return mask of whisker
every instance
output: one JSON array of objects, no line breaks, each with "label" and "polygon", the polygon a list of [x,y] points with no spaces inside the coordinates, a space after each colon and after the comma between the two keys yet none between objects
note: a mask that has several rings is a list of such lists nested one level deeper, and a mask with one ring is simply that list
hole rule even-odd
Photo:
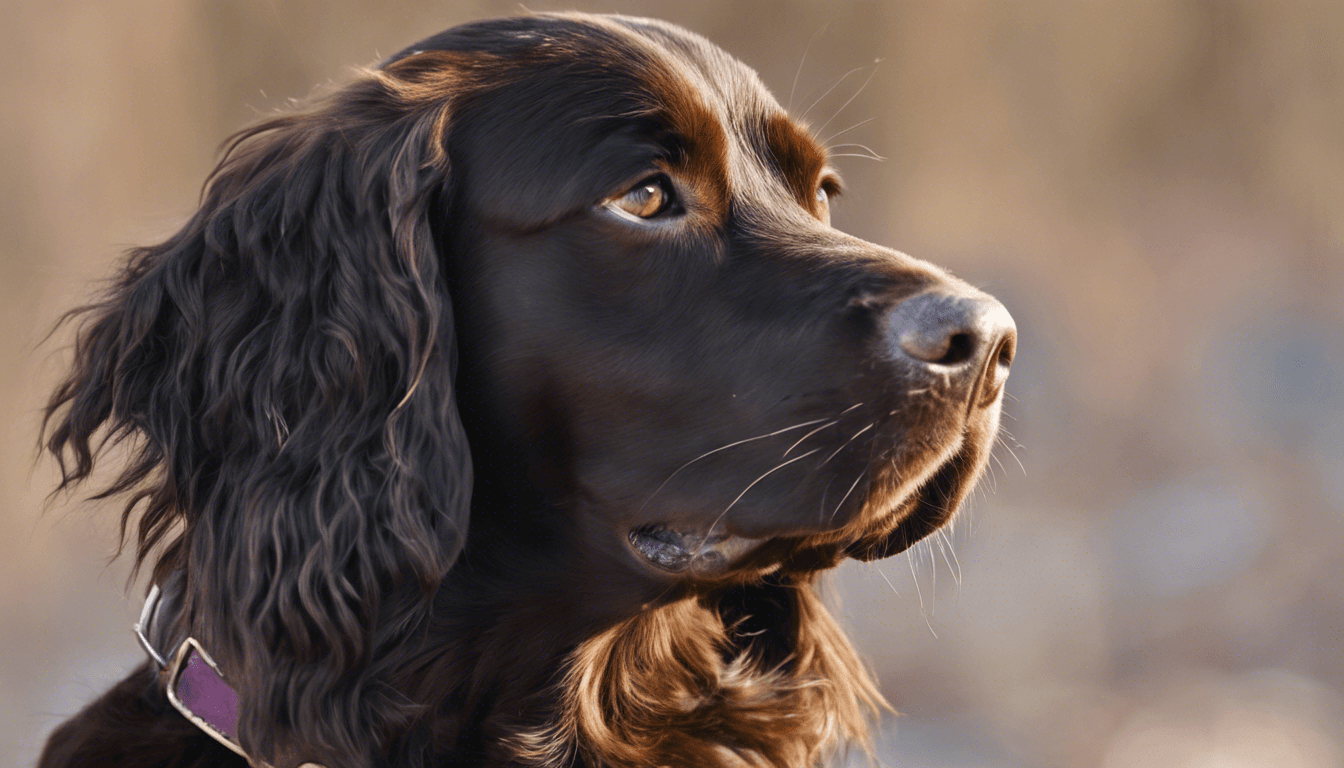
[{"label": "whisker", "polygon": [[[1005,475],[1007,474],[1006,469],[998,458],[992,450],[990,453],[990,457],[998,467]],[[995,482],[994,488],[994,492],[997,493],[997,483]]]},{"label": "whisker", "polygon": [[851,75],[868,67],[865,66],[852,69],[841,76],[819,97],[799,116],[798,120],[802,121],[810,111],[814,108],[843,82]]},{"label": "whisker", "polygon": [[789,96],[788,103],[786,110],[791,112],[792,108],[792,102],[800,75],[810,48],[819,34],[826,30],[829,25],[829,21],[815,31],[806,45],[794,77]]},{"label": "whisker", "polygon": [[855,142],[848,142],[829,145],[825,148],[829,150],[833,149],[852,148],[860,149],[873,155],[878,155],[878,153],[870,147],[864,144]]},{"label": "whisker", "polygon": [[933,551],[933,546],[930,539],[926,539],[922,543],[923,547],[928,550],[928,556],[932,573],[931,604],[930,616],[936,615],[937,581],[937,561]]},{"label": "whisker", "polygon": [[894,595],[899,598],[901,597],[898,590],[894,586],[894,585],[882,570],[879,564],[874,563],[874,566],[876,570],[892,591]]},{"label": "whisker", "polygon": [[833,521],[840,508],[848,497],[854,490],[857,486],[862,478],[867,474],[869,468],[865,467],[856,478],[854,482],[846,493],[837,504],[830,516],[828,524]]},{"label": "whisker", "polygon": [[671,473],[640,507],[641,512],[663,488],[680,472],[696,462],[718,452],[747,443],[775,436],[796,429],[816,424],[826,419],[821,418],[794,425],[769,433],[737,441],[709,451],[687,462]]},{"label": "whisker", "polygon": [[818,467],[823,466],[836,456],[840,452],[857,438],[857,437],[875,426],[875,421],[857,432],[839,448],[824,460]]},{"label": "whisker", "polygon": [[842,135],[865,125],[877,119],[876,116],[865,119],[847,128],[833,134],[822,142],[828,149],[831,148],[830,142]]},{"label": "whisker", "polygon": [[843,143],[827,147],[828,151],[831,150],[845,148],[855,148],[863,150],[876,160],[883,160],[887,159],[866,145],[855,143]]},{"label": "whisker", "polygon": [[871,81],[877,70],[881,61],[880,59],[874,62],[872,69],[868,77],[860,87],[821,127],[817,129],[818,134],[827,127],[826,126],[848,107],[866,88]]},{"label": "whisker", "polygon": [[745,488],[730,504],[725,510],[725,513],[733,506],[756,484],[772,473],[784,467],[807,457],[822,449],[816,448],[793,459],[783,462],[770,470],[764,473]]},{"label": "whisker", "polygon": [[822,430],[835,425],[838,423],[839,419],[835,419],[809,432],[791,446],[782,454],[781,458],[787,457],[789,453],[807,439]]},{"label": "whisker", "polygon": [[829,156],[833,158],[850,157],[869,159],[880,162],[886,160],[883,157],[857,153],[836,153]]},{"label": "whisker", "polygon": [[999,460],[999,456],[995,456],[995,452],[991,451],[988,456],[995,460],[995,464],[999,465],[1000,471],[1004,473],[1004,476],[1008,476],[1008,468],[1004,466],[1004,462]]},{"label": "whisker", "polygon": [[1005,445],[1011,456],[1019,466],[1025,477],[1028,474],[1023,463],[1017,455],[1015,451],[1011,446]]},{"label": "whisker", "polygon": [[[946,548],[944,552],[945,559],[949,553],[956,566],[952,569],[959,589],[962,585],[963,578],[960,564],[956,554],[952,541],[944,529],[939,529],[938,534],[946,544]],[[949,567],[952,568],[953,564],[949,562]]]},{"label": "whisker", "polygon": [[1025,467],[1011,445],[1010,445],[1000,437],[997,441],[1005,447],[1024,473],[1025,477],[1027,473]]},{"label": "whisker", "polygon": [[932,626],[925,608],[919,583],[914,567],[913,559],[908,553],[906,558],[916,587],[921,613],[931,633],[936,640],[938,637]]},{"label": "whisker", "polygon": [[801,460],[821,450],[820,447],[784,462],[767,471],[753,481],[722,511],[709,528],[696,554],[702,551],[705,543],[712,535],[715,529],[727,513],[755,485],[776,471],[788,465]]}]

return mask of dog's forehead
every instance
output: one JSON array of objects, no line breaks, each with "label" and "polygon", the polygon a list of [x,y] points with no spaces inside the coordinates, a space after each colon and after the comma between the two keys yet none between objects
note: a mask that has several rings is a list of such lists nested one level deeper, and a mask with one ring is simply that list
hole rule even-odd
[{"label": "dog's forehead", "polygon": [[696,85],[701,94],[715,99],[722,112],[738,122],[757,119],[760,115],[782,111],[753,69],[702,36],[660,20],[617,16],[610,18],[612,22],[623,26],[652,43],[664,52],[668,64],[677,68],[680,74]]},{"label": "dog's forehead", "polygon": [[[473,91],[494,94],[487,134],[498,135],[500,126],[523,120],[511,130],[516,140],[508,147],[493,147],[477,155],[491,159],[492,173],[516,179],[515,193],[534,186],[550,191],[540,198],[553,198],[556,184],[573,186],[586,156],[596,162],[610,162],[589,152],[605,135],[598,125],[657,125],[674,137],[683,179],[697,189],[713,220],[721,221],[731,202],[778,208],[800,194],[805,201],[826,162],[826,152],[802,126],[789,119],[755,71],[703,37],[664,21],[635,17],[566,13],[537,15],[471,23],[450,29],[410,47],[383,63],[383,68],[398,66],[398,60],[439,51],[452,54],[451,65],[461,75],[448,83],[474,83]],[[541,221],[563,212],[563,204],[536,205]],[[604,181],[614,185],[625,178]]]},{"label": "dog's forehead", "polygon": [[769,167],[778,167],[788,175],[799,170],[806,176],[816,172],[824,162],[824,152],[804,128],[789,118],[753,69],[704,37],[667,22],[651,19],[617,16],[605,18],[632,31],[655,48],[659,64],[675,77],[676,85],[662,89],[666,97],[695,103],[706,108],[694,110],[702,120],[683,125],[683,130],[701,130],[706,116],[722,124],[724,138],[718,156],[729,192],[740,201],[749,190],[758,195],[785,192],[770,176]]},{"label": "dog's forehead", "polygon": [[[492,59],[497,63],[510,61],[520,70],[579,66],[591,69],[592,65],[625,75],[635,74],[645,80],[653,94],[666,98],[675,95],[705,101],[711,110],[727,119],[741,136],[756,130],[763,120],[784,113],[755,71],[704,37],[667,22],[649,18],[569,12],[509,18],[470,23],[451,28],[405,48],[379,64],[382,68],[409,56],[434,51],[448,51]],[[681,87],[668,87],[673,81]]]},{"label": "dog's forehead", "polygon": [[[636,35],[643,48],[651,47],[657,66],[675,78],[675,84],[662,89],[665,96],[675,92],[680,100],[701,103],[706,109],[692,111],[721,122],[726,139],[718,154],[728,191],[743,204],[748,197],[774,198],[774,205],[782,201],[778,197],[789,192],[773,176],[772,167],[785,175],[789,186],[806,191],[827,163],[827,152],[804,125],[789,117],[760,79],[756,71],[702,36],[662,20],[621,16],[595,16],[597,23],[622,27]],[[682,128],[696,130],[693,121]]]}]

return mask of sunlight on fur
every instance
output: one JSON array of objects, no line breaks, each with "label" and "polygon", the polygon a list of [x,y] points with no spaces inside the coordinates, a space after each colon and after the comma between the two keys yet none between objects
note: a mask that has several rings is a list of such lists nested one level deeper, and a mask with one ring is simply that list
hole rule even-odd
[{"label": "sunlight on fur", "polygon": [[848,740],[872,755],[869,718],[889,709],[865,668],[809,583],[793,589],[796,613],[794,652],[783,664],[765,669],[749,650],[736,650],[718,613],[692,598],[657,608],[618,624],[579,646],[570,658],[561,686],[560,705],[551,725],[515,736],[511,745],[519,758],[539,766],[567,766],[577,749],[596,765],[814,766]]}]

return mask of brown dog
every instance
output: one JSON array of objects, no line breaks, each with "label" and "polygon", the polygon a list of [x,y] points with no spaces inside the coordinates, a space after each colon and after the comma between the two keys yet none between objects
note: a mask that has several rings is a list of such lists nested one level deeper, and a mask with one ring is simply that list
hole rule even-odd
[{"label": "brown dog", "polygon": [[843,740],[861,740],[881,697],[811,587],[817,573],[849,557],[870,560],[900,552],[950,519],[984,466],[995,432],[1016,330],[1002,305],[934,266],[832,229],[827,205],[841,187],[823,146],[780,108],[752,71],[703,39],[666,23],[621,17],[547,15],[461,25],[403,51],[312,106],[241,132],[228,146],[195,216],[169,241],[136,251],[104,301],[84,310],[74,367],[49,404],[48,442],[69,487],[90,477],[99,434],[128,439],[132,457],[110,492],[130,494],[125,516],[162,589],[142,628],[155,658],[53,733],[42,766],[199,766],[319,762],[328,766],[813,766]]}]

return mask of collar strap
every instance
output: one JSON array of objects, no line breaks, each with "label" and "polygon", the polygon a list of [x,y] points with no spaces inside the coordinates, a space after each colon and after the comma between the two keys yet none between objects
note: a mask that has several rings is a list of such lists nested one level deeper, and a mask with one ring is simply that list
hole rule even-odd
[{"label": "collar strap", "polygon": [[188,637],[180,645],[165,673],[166,691],[170,703],[190,721],[213,738],[239,755],[251,760],[237,740],[239,697],[236,691],[226,683],[216,663],[194,638]]},{"label": "collar strap", "polygon": [[[171,659],[166,659],[149,637],[161,638],[173,618],[162,615],[165,610],[171,611],[176,605],[163,605],[163,594],[157,585],[152,585],[135,628],[137,638],[149,657],[159,668],[169,702],[188,720],[212,738],[259,768],[271,768],[268,763],[248,756],[236,737],[240,697],[236,690],[230,686],[216,663],[195,638],[188,636],[178,646]],[[314,763],[305,763],[298,768],[323,768]]]}]

